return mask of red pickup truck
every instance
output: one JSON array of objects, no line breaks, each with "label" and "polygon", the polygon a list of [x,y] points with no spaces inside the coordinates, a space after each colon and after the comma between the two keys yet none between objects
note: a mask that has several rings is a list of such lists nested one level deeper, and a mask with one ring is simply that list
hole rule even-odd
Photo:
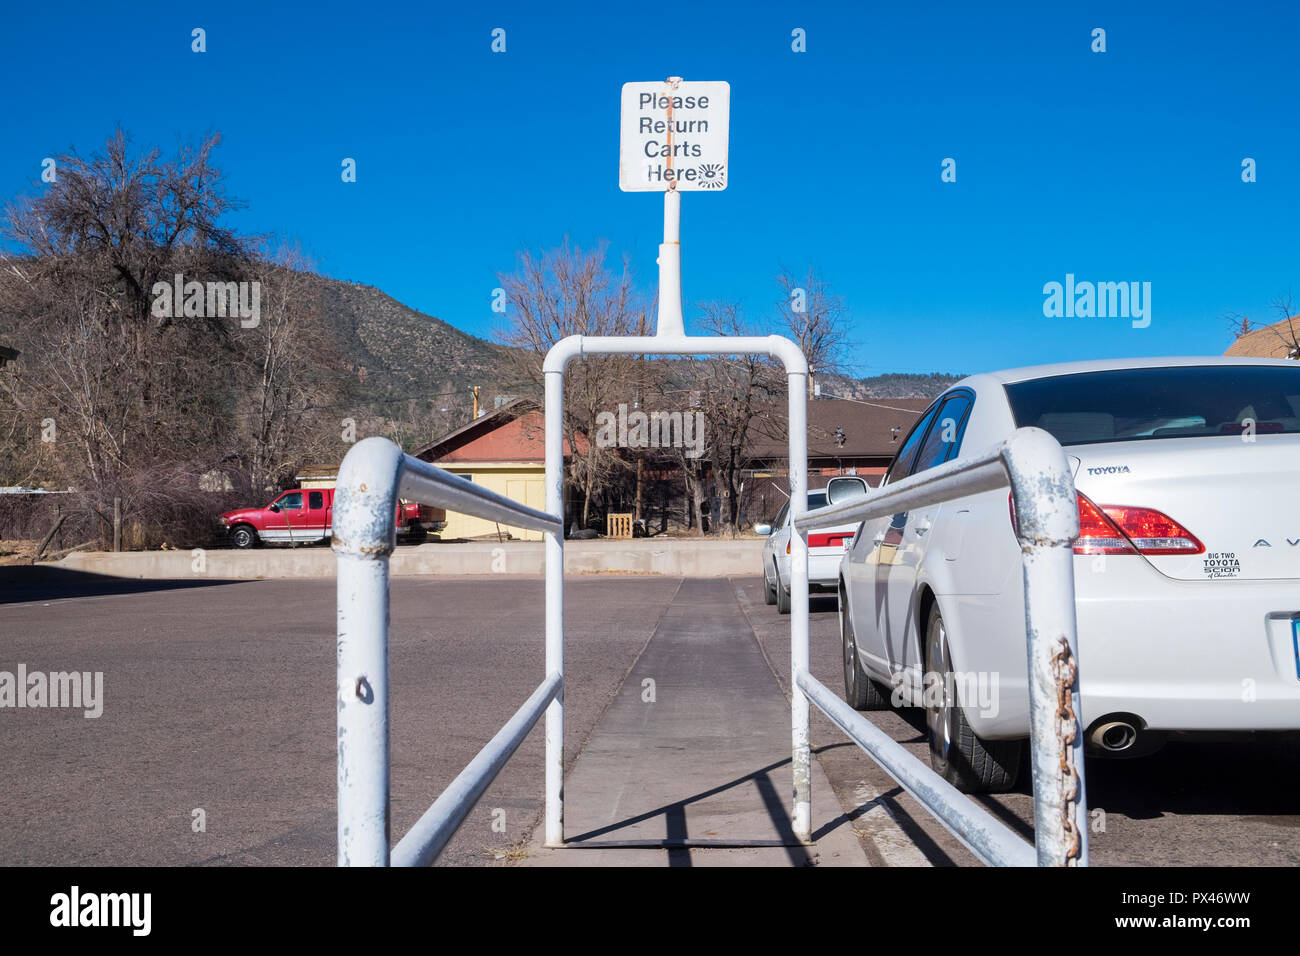
[{"label": "red pickup truck", "polygon": [[[245,549],[264,543],[308,544],[330,539],[332,532],[332,509],[334,489],[326,487],[286,491],[265,507],[240,509],[222,514],[220,519],[235,547]],[[412,502],[399,501],[395,514],[395,526],[398,534],[409,540],[423,541],[428,532],[439,530],[445,525],[446,510]]]}]

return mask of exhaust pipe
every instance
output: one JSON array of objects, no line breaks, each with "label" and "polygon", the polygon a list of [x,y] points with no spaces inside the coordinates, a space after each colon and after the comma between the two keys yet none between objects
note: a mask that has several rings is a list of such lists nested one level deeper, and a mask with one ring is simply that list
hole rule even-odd
[{"label": "exhaust pipe", "polygon": [[1095,724],[1089,735],[1089,741],[1094,748],[1108,754],[1119,754],[1130,750],[1138,741],[1138,730],[1133,724],[1122,720],[1113,720]]}]

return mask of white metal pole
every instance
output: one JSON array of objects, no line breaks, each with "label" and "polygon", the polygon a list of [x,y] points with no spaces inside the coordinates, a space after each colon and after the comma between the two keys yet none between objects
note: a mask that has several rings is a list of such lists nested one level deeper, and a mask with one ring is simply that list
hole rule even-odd
[{"label": "white metal pole", "polygon": [[1051,435],[1037,429],[1021,429],[1009,440],[1004,457],[1011,481],[1022,548],[1028,667],[1032,767],[1035,804],[1035,839],[1039,866],[1088,866],[1088,825],[1084,771],[1084,738],[1079,686],[1073,543],[1079,532],[1076,491],[1066,453]]},{"label": "white metal pole", "polygon": [[[809,723],[809,701],[799,683],[799,674],[809,672],[809,617],[808,564],[806,533],[793,530],[790,536],[791,556],[791,606],[790,610],[792,683],[791,688],[792,716],[792,758],[794,801],[792,817],[793,830],[797,839],[811,843],[811,769]],[[806,374],[793,372],[788,374],[789,467],[791,519],[807,511],[807,481]]]},{"label": "white metal pole", "polygon": [[337,564],[337,848],[339,866],[389,866],[389,769],[387,630],[389,613],[388,554],[374,555],[339,553]]},{"label": "white metal pole", "polygon": [[[563,535],[565,518],[563,489],[564,483],[563,432],[564,397],[563,392],[565,359],[560,359],[559,370],[545,370],[545,439],[546,511],[560,520],[559,532],[545,532],[546,565],[545,590],[545,668],[547,675],[556,674],[563,676],[564,666],[563,605],[564,571]],[[546,710],[545,727],[545,841],[548,846],[560,846],[563,842],[563,753],[564,737],[563,706],[564,688],[562,682],[558,693]]]},{"label": "white metal pole", "polygon": [[681,271],[680,218],[681,194],[676,188],[670,188],[664,194],[664,239],[659,248],[659,276],[657,332],[659,336],[684,336],[684,324],[682,306]]}]

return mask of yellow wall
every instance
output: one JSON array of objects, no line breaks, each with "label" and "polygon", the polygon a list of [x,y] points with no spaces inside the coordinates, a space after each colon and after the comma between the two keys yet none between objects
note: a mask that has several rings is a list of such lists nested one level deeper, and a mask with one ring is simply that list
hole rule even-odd
[{"label": "yellow wall", "polygon": [[[545,511],[545,468],[541,465],[527,464],[438,463],[438,467],[457,475],[471,478],[475,484],[537,510]],[[448,511],[446,528],[440,533],[443,539],[466,538],[471,539],[495,535],[498,530],[497,523],[488,520]],[[499,529],[516,539],[529,540],[542,540],[542,533],[532,530],[503,526]]]}]

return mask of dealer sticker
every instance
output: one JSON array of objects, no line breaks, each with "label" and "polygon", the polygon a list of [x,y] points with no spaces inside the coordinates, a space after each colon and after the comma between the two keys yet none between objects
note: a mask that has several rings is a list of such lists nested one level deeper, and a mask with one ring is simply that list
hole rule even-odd
[{"label": "dealer sticker", "polygon": [[1206,577],[1211,579],[1224,578],[1236,578],[1240,573],[1240,563],[1235,554],[1231,552],[1224,552],[1220,553],[1208,553],[1203,560],[1203,570]]}]

